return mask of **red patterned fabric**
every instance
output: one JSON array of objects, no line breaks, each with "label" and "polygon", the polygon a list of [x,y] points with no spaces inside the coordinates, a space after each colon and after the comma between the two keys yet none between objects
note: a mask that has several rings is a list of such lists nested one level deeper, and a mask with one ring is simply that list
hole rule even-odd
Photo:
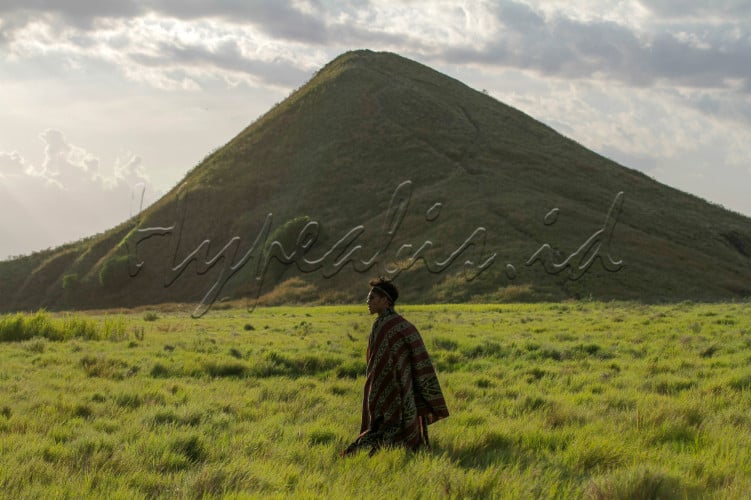
[{"label": "red patterned fabric", "polygon": [[420,334],[412,324],[390,308],[379,316],[373,326],[367,352],[367,368],[363,399],[361,433],[357,440],[346,450],[345,454],[361,447],[371,447],[373,451],[384,445],[400,445],[415,449],[427,444],[427,426],[449,415],[447,407],[433,365]]}]

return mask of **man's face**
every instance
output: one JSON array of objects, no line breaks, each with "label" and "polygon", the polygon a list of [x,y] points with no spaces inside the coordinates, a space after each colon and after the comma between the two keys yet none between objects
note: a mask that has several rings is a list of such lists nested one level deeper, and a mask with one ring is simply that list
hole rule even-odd
[{"label": "man's face", "polygon": [[388,301],[386,297],[375,293],[371,290],[367,297],[367,302],[369,313],[372,314],[380,313],[388,307]]}]

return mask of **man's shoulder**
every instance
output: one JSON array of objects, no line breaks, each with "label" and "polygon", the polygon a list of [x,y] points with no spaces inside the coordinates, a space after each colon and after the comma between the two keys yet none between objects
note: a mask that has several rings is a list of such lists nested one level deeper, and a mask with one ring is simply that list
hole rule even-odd
[{"label": "man's shoulder", "polygon": [[383,325],[386,329],[395,333],[400,332],[411,330],[417,330],[413,323],[412,323],[400,314],[393,311],[384,321]]}]

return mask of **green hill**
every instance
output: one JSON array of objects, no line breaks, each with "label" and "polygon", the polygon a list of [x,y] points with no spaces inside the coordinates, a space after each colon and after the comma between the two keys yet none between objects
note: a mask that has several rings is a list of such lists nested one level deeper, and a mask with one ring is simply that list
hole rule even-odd
[{"label": "green hill", "polygon": [[174,190],[139,216],[103,234],[64,247],[0,263],[0,306],[3,310],[114,307],[167,302],[195,302],[258,296],[267,303],[303,301],[347,302],[364,300],[366,279],[379,274],[393,274],[407,302],[535,300],[585,297],[652,301],[736,299],[751,295],[751,220],[670,187],[594,153],[529,116],[428,67],[390,53],[354,51],[336,58],[287,98],[194,168]]}]

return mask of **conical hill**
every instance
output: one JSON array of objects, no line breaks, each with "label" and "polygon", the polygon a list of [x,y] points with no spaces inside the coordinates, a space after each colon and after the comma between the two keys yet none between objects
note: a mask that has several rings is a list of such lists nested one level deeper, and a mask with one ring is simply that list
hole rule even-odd
[{"label": "conical hill", "polygon": [[670,187],[594,153],[525,114],[432,69],[394,54],[357,51],[344,54],[323,67],[313,78],[193,169],[174,190],[139,216],[106,233],[57,249],[0,264],[0,305],[5,309],[118,307],[167,302],[213,303],[219,299],[261,296],[262,303],[286,303],[298,301],[355,302],[365,298],[368,278],[379,275],[393,276],[403,292],[403,302],[543,300],[584,297],[651,301],[735,299],[751,295],[751,220]]}]

